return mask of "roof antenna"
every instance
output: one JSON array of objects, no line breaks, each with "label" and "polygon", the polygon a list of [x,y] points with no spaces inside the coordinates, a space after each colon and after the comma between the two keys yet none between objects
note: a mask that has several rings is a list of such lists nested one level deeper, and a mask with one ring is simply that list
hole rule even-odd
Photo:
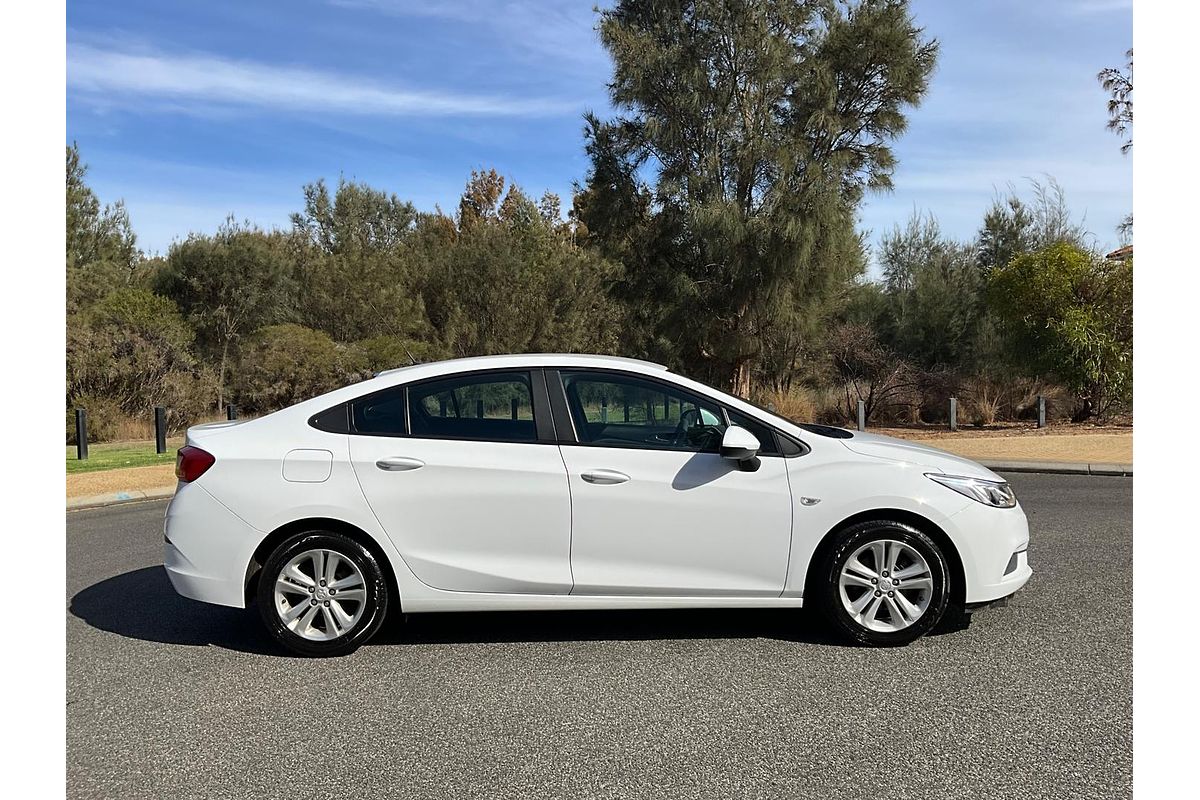
[{"label": "roof antenna", "polygon": [[[397,332],[390,319],[379,314],[373,303],[369,300],[365,301],[377,318],[383,319],[396,338],[400,339],[404,338]],[[410,360],[410,365],[418,365],[419,363],[412,354],[410,350],[402,342],[401,347]]]}]

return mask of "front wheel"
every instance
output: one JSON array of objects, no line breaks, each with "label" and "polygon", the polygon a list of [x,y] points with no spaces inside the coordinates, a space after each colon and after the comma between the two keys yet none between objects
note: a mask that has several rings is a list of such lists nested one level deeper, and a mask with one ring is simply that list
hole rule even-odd
[{"label": "front wheel", "polygon": [[260,576],[257,593],[258,606],[267,629],[278,642],[293,652],[307,656],[336,656],[352,652],[377,632],[386,615],[389,597],[387,583],[376,559],[365,547],[345,535],[330,531],[315,530],[297,534],[284,541],[268,558]]},{"label": "front wheel", "polygon": [[838,633],[855,643],[874,646],[904,645],[920,637],[936,625],[945,612],[948,601],[948,568],[940,548],[925,534],[912,526],[892,521],[871,521],[855,525],[842,532],[819,572],[819,607],[825,618]]}]

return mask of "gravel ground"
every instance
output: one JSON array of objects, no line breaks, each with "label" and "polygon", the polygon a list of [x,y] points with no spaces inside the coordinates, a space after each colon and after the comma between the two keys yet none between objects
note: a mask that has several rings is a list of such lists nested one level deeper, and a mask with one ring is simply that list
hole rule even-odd
[{"label": "gravel ground", "polygon": [[69,797],[577,797],[1048,798],[1129,796],[1131,780],[1131,480],[1120,478],[1012,475],[1031,521],[1033,580],[1007,607],[979,611],[965,629],[945,631],[898,650],[851,649],[829,641],[800,614],[771,611],[425,615],[397,621],[373,644],[344,659],[312,661],[287,657],[270,647],[253,613],[207,606],[176,597],[159,565],[163,502],[68,513],[67,772]]}]

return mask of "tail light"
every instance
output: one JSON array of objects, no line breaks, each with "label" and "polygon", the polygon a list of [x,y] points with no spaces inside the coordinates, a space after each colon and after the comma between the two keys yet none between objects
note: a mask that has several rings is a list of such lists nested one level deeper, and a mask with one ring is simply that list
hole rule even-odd
[{"label": "tail light", "polygon": [[175,473],[179,481],[190,482],[195,480],[205,473],[215,462],[215,457],[206,451],[197,447],[188,445],[178,449]]}]

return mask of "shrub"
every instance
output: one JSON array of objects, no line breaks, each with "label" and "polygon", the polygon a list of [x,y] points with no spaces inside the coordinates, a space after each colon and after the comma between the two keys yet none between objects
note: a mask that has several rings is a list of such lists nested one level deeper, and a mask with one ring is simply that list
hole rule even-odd
[{"label": "shrub", "polygon": [[996,381],[986,376],[978,376],[965,381],[963,388],[962,416],[968,423],[977,427],[983,427],[995,424],[1000,414],[1004,397],[1004,387]]},{"label": "shrub", "polygon": [[808,387],[800,386],[794,386],[788,389],[777,388],[763,390],[756,397],[755,402],[779,415],[795,422],[812,422],[817,420],[817,405],[814,391]]},{"label": "shrub", "polygon": [[843,383],[843,408],[848,420],[857,418],[857,402],[863,400],[867,421],[878,415],[894,417],[897,412],[911,407],[911,393],[916,385],[914,374],[909,364],[880,342],[874,330],[863,323],[841,323],[830,332],[829,355],[834,369]]},{"label": "shrub", "polygon": [[344,348],[339,346],[325,333],[294,324],[288,323],[261,328],[255,332],[243,349],[235,382],[237,403],[252,412],[268,413],[340,387],[355,377]]}]

